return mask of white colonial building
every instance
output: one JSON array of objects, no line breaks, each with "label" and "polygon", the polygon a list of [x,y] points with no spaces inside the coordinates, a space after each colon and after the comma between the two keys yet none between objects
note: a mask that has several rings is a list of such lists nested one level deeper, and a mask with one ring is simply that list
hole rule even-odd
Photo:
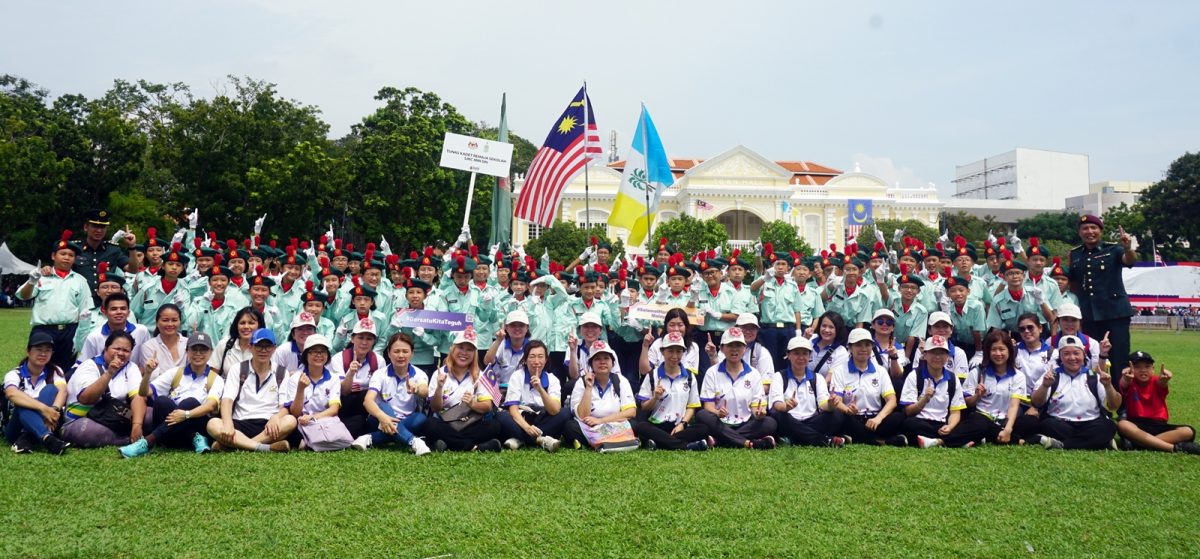
[{"label": "white colonial building", "polygon": [[[729,233],[731,247],[745,247],[755,242],[764,223],[780,219],[792,224],[811,246],[818,247],[844,243],[849,200],[871,200],[874,219],[916,219],[936,229],[942,205],[934,188],[903,188],[888,185],[877,177],[856,171],[849,173],[807,161],[772,161],[742,146],[737,146],[711,159],[670,159],[676,183],[661,196],[656,224],[685,214],[702,219],[715,219],[724,225]],[[565,190],[559,212],[561,219],[579,223],[606,224],[621,181],[622,160],[606,166],[593,166],[588,173],[586,195],[584,174],[580,174]],[[515,217],[513,227],[513,244],[524,244],[540,235],[541,227]],[[610,238],[626,240],[627,230],[605,226]],[[514,197],[523,185],[523,175],[514,180]]]}]

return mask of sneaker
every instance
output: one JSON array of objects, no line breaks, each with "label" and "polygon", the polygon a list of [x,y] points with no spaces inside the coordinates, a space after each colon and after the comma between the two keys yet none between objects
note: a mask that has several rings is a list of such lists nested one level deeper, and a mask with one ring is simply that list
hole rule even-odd
[{"label": "sneaker", "polygon": [[846,442],[845,438],[840,436],[834,436],[829,440],[828,446],[835,448],[842,448],[845,446]]},{"label": "sneaker", "polygon": [[904,435],[900,434],[889,437],[883,441],[885,445],[899,447],[904,447],[908,446],[908,438]]},{"label": "sneaker", "polygon": [[508,438],[503,442],[503,447],[509,450],[517,450],[522,447],[522,443],[519,439],[515,438]]},{"label": "sneaker", "polygon": [[1109,449],[1115,451],[1119,450],[1118,449],[1118,444],[1115,438],[1114,439],[1110,439],[1109,444]]},{"label": "sneaker", "polygon": [[657,442],[652,439],[647,440],[645,447],[647,451],[648,450],[652,451],[657,450]]},{"label": "sneaker", "polygon": [[210,448],[207,437],[199,433],[196,433],[193,438],[193,445],[195,453],[199,454],[203,454],[210,451]]},{"label": "sneaker", "polygon": [[20,454],[31,453],[34,447],[35,441],[33,436],[27,432],[23,432],[14,443],[11,448],[14,453]]},{"label": "sneaker", "polygon": [[1120,450],[1126,451],[1130,451],[1134,450],[1134,444],[1128,439],[1121,436],[1119,446]]},{"label": "sneaker", "polygon": [[430,453],[431,451],[423,439],[419,438],[413,438],[410,444],[413,451],[416,456],[422,456]]},{"label": "sneaker", "polygon": [[695,451],[706,451],[710,448],[706,440],[699,440],[687,444],[686,447],[688,450]]},{"label": "sneaker", "polygon": [[561,445],[559,439],[547,436],[539,436],[537,442],[542,448],[548,452],[553,453],[558,451]]},{"label": "sneaker", "polygon": [[137,441],[125,446],[120,447],[119,452],[121,456],[128,459],[142,456],[149,453],[150,449],[149,445],[145,438],[142,438]]},{"label": "sneaker", "polygon": [[705,439],[707,443],[709,448],[713,448],[713,449],[717,448],[717,443],[716,439],[712,436],[709,436]]},{"label": "sneaker", "polygon": [[1177,452],[1181,452],[1189,454],[1200,454],[1200,445],[1194,442],[1188,441],[1190,442],[1183,442],[1175,444],[1174,449]]},{"label": "sneaker", "polygon": [[448,448],[447,444],[443,440],[439,440],[435,441],[434,450],[438,452],[447,452]]},{"label": "sneaker", "polygon": [[271,452],[282,453],[288,453],[291,449],[291,447],[287,440],[283,440],[270,444],[269,447]]},{"label": "sneaker", "polygon": [[777,442],[780,444],[787,445],[792,445],[792,442],[790,438],[785,436],[781,436],[777,438]]},{"label": "sneaker", "polygon": [[931,448],[936,446],[940,446],[943,442],[939,439],[930,437],[918,436],[918,446],[923,449],[927,448]]},{"label": "sneaker", "polygon": [[70,444],[53,435],[48,435],[42,442],[42,443],[50,454],[55,455],[63,455]]},{"label": "sneaker", "polygon": [[853,444],[854,441],[850,435],[844,435],[840,437],[843,439],[845,445],[848,445]]},{"label": "sneaker", "polygon": [[372,446],[372,438],[370,434],[366,434],[355,438],[351,445],[351,448],[362,451],[367,449]]},{"label": "sneaker", "polygon": [[768,436],[752,441],[751,448],[762,450],[767,450],[776,448],[776,439],[772,436]]},{"label": "sneaker", "polygon": [[1063,449],[1064,447],[1062,442],[1054,438],[1047,436],[1042,436],[1041,441],[1044,448],[1048,450],[1055,449]]},{"label": "sneaker", "polygon": [[475,450],[481,452],[500,452],[502,446],[499,440],[495,439],[490,439],[477,445]]}]

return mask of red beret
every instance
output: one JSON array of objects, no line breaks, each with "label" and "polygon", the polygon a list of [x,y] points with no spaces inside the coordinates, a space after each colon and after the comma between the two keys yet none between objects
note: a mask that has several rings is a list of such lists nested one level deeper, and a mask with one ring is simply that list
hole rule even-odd
[{"label": "red beret", "polygon": [[1090,223],[1095,225],[1102,229],[1104,228],[1103,222],[1101,218],[1097,216],[1090,214],[1080,215],[1079,223],[1077,227],[1086,224]]}]

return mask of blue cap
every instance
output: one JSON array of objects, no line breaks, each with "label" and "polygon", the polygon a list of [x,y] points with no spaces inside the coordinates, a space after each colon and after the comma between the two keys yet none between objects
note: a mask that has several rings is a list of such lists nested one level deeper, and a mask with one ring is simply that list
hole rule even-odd
[{"label": "blue cap", "polygon": [[274,334],[272,330],[265,328],[260,328],[253,332],[250,339],[251,346],[263,341],[268,341],[273,345],[278,345]]},{"label": "blue cap", "polygon": [[27,345],[27,350],[39,345],[54,345],[54,341],[51,335],[43,331],[31,331]]}]

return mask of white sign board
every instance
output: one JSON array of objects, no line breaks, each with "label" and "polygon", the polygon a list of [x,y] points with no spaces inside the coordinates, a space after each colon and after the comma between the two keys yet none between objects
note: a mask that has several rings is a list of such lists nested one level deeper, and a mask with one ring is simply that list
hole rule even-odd
[{"label": "white sign board", "polygon": [[445,136],[441,155],[440,166],[449,168],[502,177],[508,177],[513,149],[513,144],[482,139],[448,132]]}]

